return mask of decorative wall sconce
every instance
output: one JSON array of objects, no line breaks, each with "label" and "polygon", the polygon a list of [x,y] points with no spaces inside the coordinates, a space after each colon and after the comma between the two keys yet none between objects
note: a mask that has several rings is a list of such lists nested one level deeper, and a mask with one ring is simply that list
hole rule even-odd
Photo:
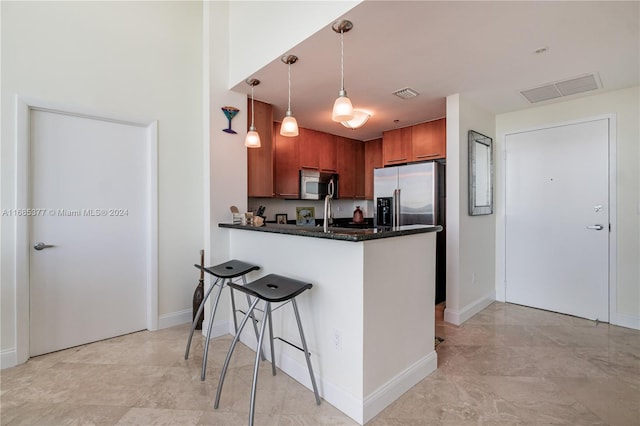
[{"label": "decorative wall sconce", "polygon": [[247,133],[245,140],[245,146],[249,148],[260,148],[261,144],[260,137],[254,124],[254,87],[260,84],[260,81],[256,79],[247,79],[246,83],[251,86],[251,124]]},{"label": "decorative wall sconce", "polygon": [[350,31],[353,27],[352,21],[346,20],[340,20],[333,23],[332,28],[335,32],[340,34],[341,48],[341,88],[337,98],[334,103],[332,115],[332,120],[336,122],[341,122],[350,120],[354,118],[353,107],[344,87],[344,43],[343,39],[344,33]]},{"label": "decorative wall sconce", "polygon": [[284,118],[282,122],[280,133],[282,136],[289,137],[293,137],[298,136],[299,132],[297,122],[291,111],[291,65],[297,62],[298,57],[294,55],[286,55],[281,57],[282,62],[288,65],[288,107]]}]

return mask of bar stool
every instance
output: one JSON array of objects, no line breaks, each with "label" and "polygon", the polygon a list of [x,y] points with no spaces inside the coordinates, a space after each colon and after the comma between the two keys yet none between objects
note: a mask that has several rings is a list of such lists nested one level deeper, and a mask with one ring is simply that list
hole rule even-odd
[{"label": "bar stool", "polygon": [[[214,287],[218,286],[219,290],[216,294],[212,311],[209,320],[206,337],[202,363],[201,380],[204,381],[205,377],[208,351],[213,322],[217,307],[222,291],[226,284],[231,285],[234,278],[241,277],[244,285],[246,285],[246,274],[252,271],[261,269],[259,266],[237,260],[232,260],[210,267],[203,268],[201,265],[193,264],[196,268],[201,269],[215,276],[216,280],[207,291],[198,309],[191,326],[185,353],[185,360],[188,359],[192,337],[197,324],[197,321],[203,311],[205,303]],[[238,326],[236,316],[235,297],[232,289],[230,289],[233,315],[234,327],[238,335]],[[258,336],[258,332],[256,323],[254,319],[253,324],[256,339]],[[252,304],[248,294],[247,293],[247,303]],[[260,350],[263,360],[264,356]],[[253,312],[251,316],[253,319]]]},{"label": "bar stool", "polygon": [[255,401],[261,350],[267,321],[269,325],[269,329],[272,367],[272,375],[276,376],[275,360],[273,344],[273,334],[271,314],[271,303],[284,302],[290,301],[293,307],[302,344],[302,348],[280,339],[304,352],[307,365],[317,405],[321,403],[310,360],[310,356],[304,334],[295,297],[308,289],[312,289],[312,284],[274,274],[270,274],[243,286],[230,282],[228,286],[255,298],[244,316],[227,354],[219,381],[215,399],[214,408],[218,408],[225,376],[230,360],[241,333],[249,318],[254,321],[252,314],[260,300],[265,302],[263,319],[257,345],[250,402],[249,425],[253,425],[254,417]]}]

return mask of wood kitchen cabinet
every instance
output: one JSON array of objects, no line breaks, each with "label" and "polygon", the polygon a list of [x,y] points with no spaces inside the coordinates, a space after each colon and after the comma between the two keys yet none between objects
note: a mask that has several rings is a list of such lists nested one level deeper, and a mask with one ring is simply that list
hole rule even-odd
[{"label": "wood kitchen cabinet", "polygon": [[339,199],[364,199],[364,142],[348,138],[336,136],[335,138],[337,145],[337,171],[339,174]]},{"label": "wood kitchen cabinet", "polygon": [[299,145],[300,135],[297,137],[284,137],[280,135],[280,131],[281,123],[274,123],[273,130],[275,145],[275,168],[274,172],[275,176],[274,180],[275,194],[276,198],[295,199],[299,198],[299,171],[300,167],[299,150]]},{"label": "wood kitchen cabinet", "polygon": [[337,149],[336,136],[330,134],[309,129],[299,128],[300,158],[300,168],[315,170],[331,173],[337,173],[338,168],[337,161]]},{"label": "wood kitchen cabinet", "polygon": [[383,166],[383,138],[364,142],[364,183],[365,199],[373,200],[374,194],[374,174],[373,172],[374,168],[378,168]]},{"label": "wood kitchen cabinet", "polygon": [[411,138],[412,132],[412,127],[406,127],[404,128],[396,129],[383,132],[382,146],[383,150],[383,162],[385,166],[390,165],[403,164],[411,161],[412,153],[412,142]]},{"label": "wood kitchen cabinet", "polygon": [[411,142],[412,148],[412,152],[411,161],[421,161],[446,158],[446,118],[441,119],[419,124],[412,126]]},{"label": "wood kitchen cabinet", "polygon": [[[247,154],[248,176],[248,197],[274,197],[274,154],[273,131],[273,116],[272,105],[258,101],[254,101],[254,124],[260,136],[261,142],[261,148],[247,148]],[[248,103],[247,128],[251,123],[252,106],[249,99]]]}]

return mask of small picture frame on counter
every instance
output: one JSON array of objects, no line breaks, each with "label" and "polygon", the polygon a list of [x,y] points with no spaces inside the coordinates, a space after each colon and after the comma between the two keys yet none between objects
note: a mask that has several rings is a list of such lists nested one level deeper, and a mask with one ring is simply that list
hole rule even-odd
[{"label": "small picture frame on counter", "polygon": [[275,214],[275,220],[277,224],[287,224],[288,219],[288,215],[285,213]]},{"label": "small picture frame on counter", "polygon": [[296,207],[296,225],[315,225],[315,211],[314,207]]}]

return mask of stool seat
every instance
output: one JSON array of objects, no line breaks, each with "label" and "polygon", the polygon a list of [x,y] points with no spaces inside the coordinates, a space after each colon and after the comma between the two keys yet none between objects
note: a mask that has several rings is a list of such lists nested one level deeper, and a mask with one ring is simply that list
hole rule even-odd
[{"label": "stool seat", "polygon": [[194,264],[195,268],[201,269],[219,278],[229,279],[238,277],[248,273],[249,272],[260,269],[260,267],[256,265],[234,259],[214,266],[204,268],[200,265]]},{"label": "stool seat", "polygon": [[229,286],[237,290],[269,302],[281,302],[289,300],[295,297],[306,290],[313,288],[312,284],[275,274],[269,274],[257,280],[242,286],[234,283],[228,283]]},{"label": "stool seat", "polygon": [[[241,277],[243,284],[247,283],[245,275],[252,271],[259,270],[260,266],[234,259],[233,259],[228,261],[214,266],[206,267],[196,264],[193,265],[199,269],[215,276],[216,280],[211,285],[205,294],[199,306],[196,314],[192,323],[188,339],[184,359],[188,359],[191,344],[197,321],[203,311],[206,302],[214,288],[218,286],[218,290],[215,296],[206,334],[204,347],[201,376],[201,380],[205,380],[208,352],[214,318],[222,291],[226,285],[234,284],[232,280],[236,278]],[[236,316],[236,311],[235,298],[233,292],[230,288],[234,327],[237,333],[238,327]],[[258,330],[255,321],[253,322],[254,333],[258,339]],[[247,302],[250,303],[249,296],[250,295],[246,294]],[[251,318],[254,318],[252,313]]]}]

